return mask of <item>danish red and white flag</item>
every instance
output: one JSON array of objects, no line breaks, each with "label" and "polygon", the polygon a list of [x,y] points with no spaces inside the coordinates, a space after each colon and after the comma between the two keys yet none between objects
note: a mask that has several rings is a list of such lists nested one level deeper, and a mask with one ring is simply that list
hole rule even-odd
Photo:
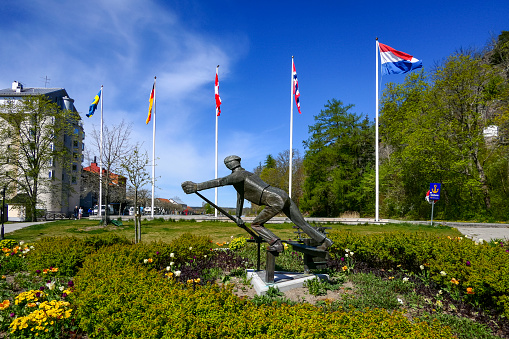
[{"label": "danish red and white flag", "polygon": [[300,94],[298,86],[298,82],[296,69],[292,58],[292,64],[293,84],[293,94],[295,95],[295,99],[296,105],[298,109],[299,114],[301,114],[300,104],[299,97],[300,99]]},{"label": "danish red and white flag", "polygon": [[216,115],[219,116],[220,116],[221,111],[220,107],[221,103],[221,100],[219,95],[219,91],[218,74],[218,69],[216,68],[215,87],[215,95],[216,111]]}]

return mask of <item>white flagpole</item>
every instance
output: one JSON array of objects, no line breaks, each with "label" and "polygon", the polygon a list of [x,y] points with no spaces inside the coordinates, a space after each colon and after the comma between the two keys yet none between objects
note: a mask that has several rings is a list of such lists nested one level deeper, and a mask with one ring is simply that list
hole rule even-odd
[{"label": "white flagpole", "polygon": [[104,97],[103,90],[103,84],[101,87],[101,95],[100,99],[101,103],[101,109],[100,130],[100,146],[99,144],[100,152],[100,162],[99,166],[100,172],[100,177],[99,198],[99,203],[98,210],[99,216],[102,220],[102,177],[103,155],[103,101]]},{"label": "white flagpole", "polygon": [[151,216],[153,219],[154,215],[154,202],[155,180],[155,167],[156,163],[155,154],[155,146],[156,124],[156,77],[154,77],[154,96],[153,109],[154,113],[153,118],[153,149],[152,154],[153,158],[152,167],[152,189],[151,210]]},{"label": "white flagpole", "polygon": [[375,164],[376,180],[376,184],[375,213],[375,221],[379,221],[379,82],[378,75],[379,71],[378,64],[378,55],[379,51],[378,38],[376,38],[376,98],[376,104],[375,131],[376,129],[375,138]]},{"label": "white flagpole", "polygon": [[292,172],[293,152],[293,99],[294,85],[293,70],[294,66],[294,62],[293,60],[294,56],[292,56],[291,75],[291,100],[290,121],[290,139],[289,160],[289,196],[291,199],[292,193]]},{"label": "white flagpole", "polygon": [[[216,105],[216,112],[215,116],[216,120],[215,129],[215,177],[217,180],[218,176],[218,114],[217,103]],[[218,206],[218,189],[216,186],[215,191],[215,205]],[[217,219],[218,215],[218,211],[219,210],[215,209],[215,216]],[[219,65],[217,65],[216,70],[216,77],[218,73],[218,69]]]}]

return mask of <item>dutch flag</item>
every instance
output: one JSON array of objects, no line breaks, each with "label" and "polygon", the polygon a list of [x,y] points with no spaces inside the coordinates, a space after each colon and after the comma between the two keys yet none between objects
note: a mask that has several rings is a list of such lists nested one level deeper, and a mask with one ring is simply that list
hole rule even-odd
[{"label": "dutch flag", "polygon": [[408,72],[422,67],[422,61],[417,59],[410,55],[406,53],[398,51],[389,46],[379,43],[380,54],[382,67],[382,75],[397,74],[403,74]]}]

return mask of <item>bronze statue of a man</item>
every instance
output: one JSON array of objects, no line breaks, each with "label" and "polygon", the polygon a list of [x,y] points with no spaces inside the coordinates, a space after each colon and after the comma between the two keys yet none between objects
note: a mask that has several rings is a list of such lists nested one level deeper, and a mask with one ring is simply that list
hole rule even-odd
[{"label": "bronze statue of a man", "polygon": [[279,253],[283,251],[283,245],[279,237],[263,226],[266,222],[282,211],[296,225],[311,238],[320,243],[317,248],[321,250],[327,250],[333,243],[330,239],[307,223],[298,208],[285,191],[267,184],[259,177],[241,167],[241,158],[235,155],[231,155],[224,159],[225,166],[233,172],[228,176],[199,183],[188,181],[182,183],[183,190],[188,194],[207,189],[228,185],[233,185],[237,192],[237,201],[236,212],[237,222],[240,226],[243,222],[240,218],[242,214],[244,198],[257,205],[266,205],[262,211],[252,222],[251,227],[257,234],[269,244],[268,251]]}]

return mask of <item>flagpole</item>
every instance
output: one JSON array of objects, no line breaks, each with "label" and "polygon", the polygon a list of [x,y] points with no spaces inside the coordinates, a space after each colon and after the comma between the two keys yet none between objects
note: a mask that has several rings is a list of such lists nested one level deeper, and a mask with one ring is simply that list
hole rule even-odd
[{"label": "flagpole", "polygon": [[[215,179],[219,178],[218,177],[218,115],[217,104],[216,106],[216,110],[215,119],[216,117],[215,126]],[[218,206],[218,189],[216,186],[215,191],[215,205]],[[218,216],[218,211],[219,210],[215,209],[215,218],[219,217]],[[219,65],[217,65],[216,70],[216,75],[217,77]]]},{"label": "flagpole", "polygon": [[294,63],[293,58],[294,60],[294,56],[292,56],[291,75],[291,100],[290,121],[290,139],[289,160],[289,196],[291,199],[292,195],[292,172],[293,152],[293,102],[294,82],[293,71]]},{"label": "flagpole", "polygon": [[103,162],[103,98],[104,100],[103,91],[103,84],[101,87],[101,93],[100,97],[101,105],[101,109],[100,130],[100,146],[99,144],[100,152],[100,162],[99,166],[100,172],[100,178],[99,197],[99,201],[98,212],[101,219],[102,221],[102,178],[103,174],[102,170]]},{"label": "flagpole", "polygon": [[153,219],[154,215],[154,202],[155,180],[155,164],[156,166],[155,160],[156,162],[155,155],[155,145],[156,123],[156,75],[154,78],[154,97],[153,106],[154,110],[153,125],[153,147],[152,154],[153,158],[152,167],[152,189],[151,210],[151,216]]},{"label": "flagpole", "polygon": [[375,192],[376,190],[375,207],[375,221],[379,221],[379,81],[378,76],[379,72],[378,63],[378,52],[379,54],[378,38],[376,38],[376,98],[376,105],[375,128],[375,161],[376,183],[376,187]]}]

